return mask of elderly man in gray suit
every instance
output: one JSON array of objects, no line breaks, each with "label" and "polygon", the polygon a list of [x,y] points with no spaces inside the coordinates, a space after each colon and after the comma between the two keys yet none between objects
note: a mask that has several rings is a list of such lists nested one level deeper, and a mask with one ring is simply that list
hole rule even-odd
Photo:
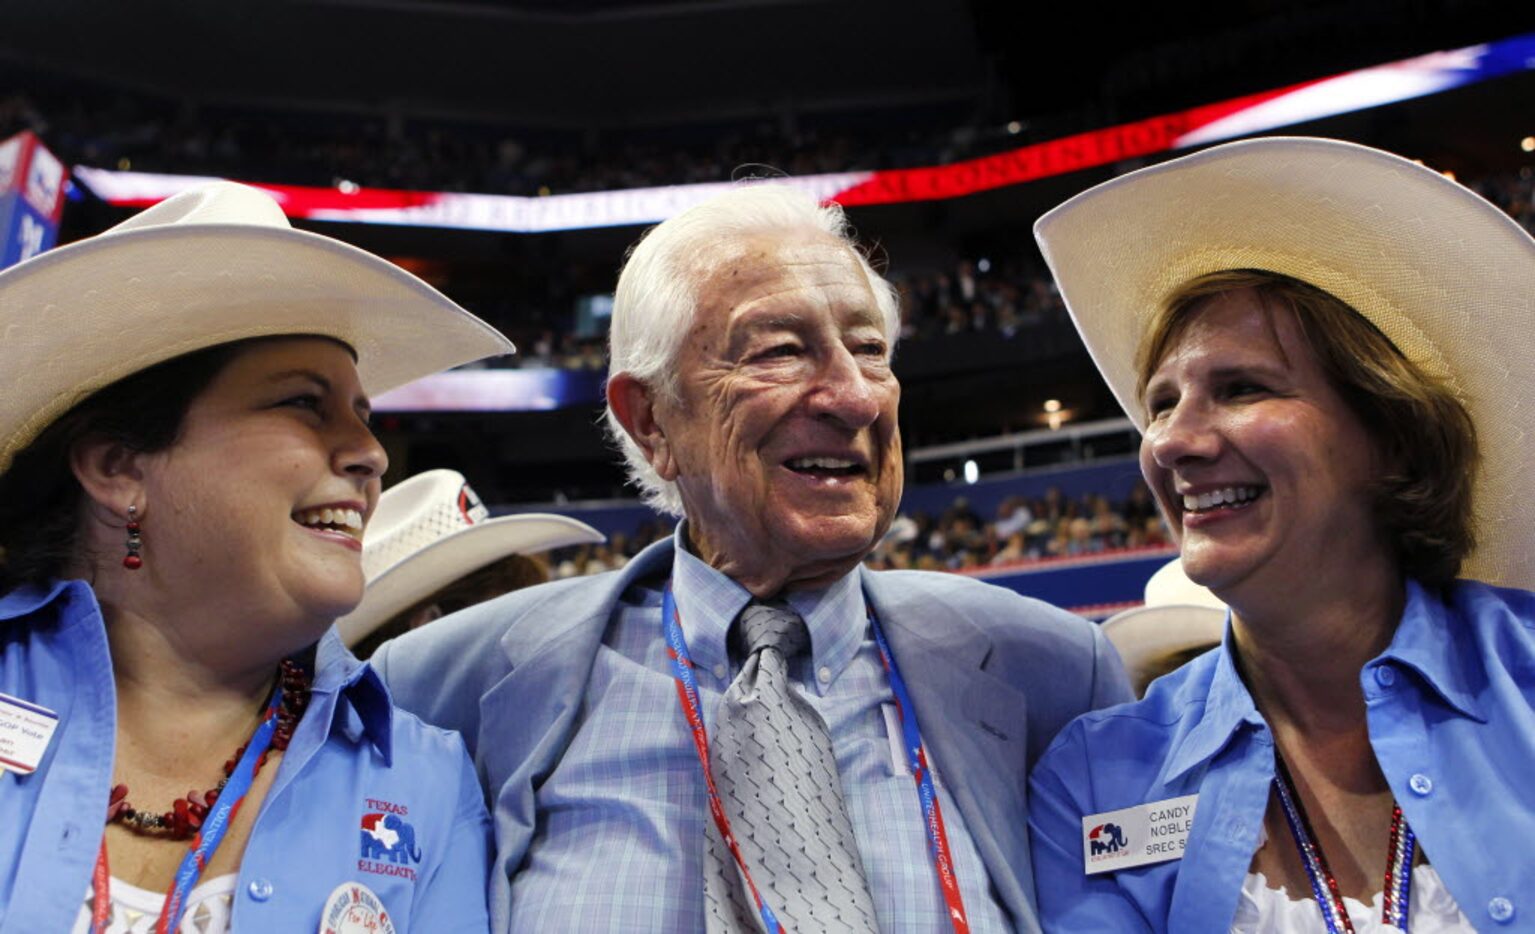
[{"label": "elderly man in gray suit", "polygon": [[636,246],[619,280],[612,322],[607,421],[649,503],[683,517],[673,538],[650,547],[619,572],[540,585],[470,609],[386,645],[373,659],[399,704],[465,735],[495,813],[498,853],[491,883],[496,926],[509,932],[1037,931],[1026,824],[1026,772],[1057,731],[1078,713],[1131,698],[1118,658],[1092,625],[1051,607],[958,575],[868,571],[860,564],[889,527],[903,489],[897,382],[890,361],[900,322],[895,294],[853,243],[840,210],[783,187],[741,186],[658,225]]}]

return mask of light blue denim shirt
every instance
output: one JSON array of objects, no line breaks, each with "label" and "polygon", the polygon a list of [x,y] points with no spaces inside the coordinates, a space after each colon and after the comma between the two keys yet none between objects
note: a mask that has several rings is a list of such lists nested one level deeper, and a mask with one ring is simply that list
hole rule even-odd
[{"label": "light blue denim shirt", "polygon": [[[1062,732],[1032,774],[1030,815],[1033,861],[1042,920],[1046,931],[1228,933],[1238,905],[1239,893],[1259,841],[1274,773],[1274,739],[1232,663],[1229,626],[1225,644],[1154,683],[1143,701],[1082,715]],[[1388,649],[1365,665],[1360,673],[1372,749],[1427,858],[1469,920],[1481,931],[1535,931],[1535,594],[1461,580],[1438,594],[1409,581],[1403,618]],[[1184,858],[1092,876],[1084,875],[1082,816],[1194,794],[1199,796]]]},{"label": "light blue denim shirt", "polygon": [[[522,869],[511,881],[512,932],[631,930],[636,918],[648,918],[646,930],[680,932],[704,930],[703,857],[708,804],[701,768],[679,701],[662,634],[659,586],[620,611],[595,661],[583,702],[583,727],[538,793],[542,818]],[[882,931],[894,932],[949,931],[947,914],[928,849],[915,783],[889,742],[882,708],[894,700],[867,619],[856,569],[826,589],[789,594],[788,601],[806,622],[811,638],[810,657],[796,660],[789,673],[807,701],[827,722],[851,821]],[[712,730],[716,707],[740,667],[727,653],[727,631],[753,595],[687,551],[679,527],[672,585],[683,632],[695,667],[706,726]],[[960,813],[938,776],[940,804],[971,929],[978,934],[1011,930]]]},{"label": "light blue denim shirt", "polygon": [[[461,739],[394,708],[373,670],[350,655],[332,630],[318,645],[310,706],[297,728],[254,825],[239,870],[232,925],[234,932],[316,931],[327,896],[343,882],[362,883],[379,897],[399,932],[485,932],[488,928],[486,897],[490,821]],[[114,680],[103,619],[92,590],[79,580],[21,588],[0,597],[0,692],[58,713],[59,724],[35,773],[0,775],[0,934],[71,931],[87,895],[103,831],[116,737]],[[414,846],[390,852],[371,844],[365,828],[388,818],[397,843],[412,835]]]}]

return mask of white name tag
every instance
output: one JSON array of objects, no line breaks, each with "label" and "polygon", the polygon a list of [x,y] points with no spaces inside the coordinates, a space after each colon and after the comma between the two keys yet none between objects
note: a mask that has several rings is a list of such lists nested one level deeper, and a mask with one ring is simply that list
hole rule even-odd
[{"label": "white name tag", "polygon": [[1193,822],[1198,795],[1194,794],[1083,817],[1083,850],[1086,874],[1090,875],[1182,858]]},{"label": "white name tag", "polygon": [[905,747],[903,727],[900,715],[895,703],[886,703],[881,705],[890,751],[893,774],[897,776],[907,776],[911,775]]},{"label": "white name tag", "polygon": [[22,774],[29,774],[35,771],[45,752],[58,723],[58,717],[55,712],[0,693],[0,771],[10,769]]}]

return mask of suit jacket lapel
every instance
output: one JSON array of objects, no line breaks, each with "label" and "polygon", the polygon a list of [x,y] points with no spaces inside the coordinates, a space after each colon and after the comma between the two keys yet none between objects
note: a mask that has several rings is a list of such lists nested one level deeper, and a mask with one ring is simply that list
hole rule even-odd
[{"label": "suit jacket lapel", "polygon": [[1026,802],[1027,736],[1027,698],[1011,685],[986,671],[992,648],[991,637],[960,608],[944,604],[924,589],[900,586],[901,582],[864,570],[864,588],[889,641],[897,665],[907,685],[931,762],[960,810],[966,830],[986,866],[992,884],[1020,931],[1037,931],[1027,832]]},{"label": "suit jacket lapel", "polygon": [[[521,613],[523,625],[511,627],[500,640],[500,648],[509,661],[509,672],[482,695],[477,755],[492,778],[516,774],[544,775],[559,761],[579,716],[591,668],[620,598],[636,580],[669,573],[673,555],[670,537],[645,549],[617,573],[607,576],[602,589],[580,588],[569,590]],[[542,709],[528,708],[529,700],[541,701]]]}]

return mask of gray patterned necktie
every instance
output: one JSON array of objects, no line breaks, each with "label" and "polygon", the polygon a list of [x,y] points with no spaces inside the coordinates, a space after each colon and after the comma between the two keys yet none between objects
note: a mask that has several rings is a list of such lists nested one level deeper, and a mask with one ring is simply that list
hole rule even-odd
[{"label": "gray patterned necktie", "polygon": [[[731,634],[731,645],[744,660],[741,670],[721,700],[710,746],[711,768],[738,847],[762,895],[788,932],[877,932],[875,914],[844,800],[838,771],[826,725],[807,701],[790,688],[787,661],[809,649],[809,637],[804,621],[787,606],[753,603],[743,613]],[[705,869],[707,930],[712,934],[762,931],[760,916],[737,866],[712,819],[708,821],[708,857]]]}]

